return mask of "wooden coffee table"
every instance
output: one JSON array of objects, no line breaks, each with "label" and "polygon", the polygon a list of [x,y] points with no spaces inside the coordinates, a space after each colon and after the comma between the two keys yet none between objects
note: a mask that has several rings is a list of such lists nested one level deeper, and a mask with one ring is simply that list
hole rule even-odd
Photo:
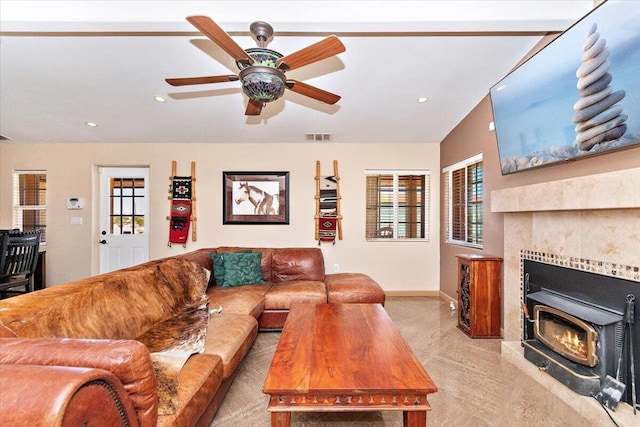
[{"label": "wooden coffee table", "polygon": [[271,413],[271,425],[281,427],[290,425],[292,412],[403,411],[404,426],[426,426],[427,412],[431,409],[426,396],[437,391],[436,386],[402,337],[381,305],[377,304],[296,304],[291,307],[263,387],[263,392],[270,395],[268,409]]}]

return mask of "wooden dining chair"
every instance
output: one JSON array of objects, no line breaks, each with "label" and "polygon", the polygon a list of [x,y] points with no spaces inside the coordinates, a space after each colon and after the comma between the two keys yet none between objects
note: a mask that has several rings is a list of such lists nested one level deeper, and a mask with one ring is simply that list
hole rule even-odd
[{"label": "wooden dining chair", "polygon": [[[39,247],[42,230],[31,232],[12,232],[0,234],[0,298],[5,298],[10,295],[32,292],[34,288],[34,274],[38,260],[39,252]],[[24,288],[24,291],[16,289],[14,288]]]}]

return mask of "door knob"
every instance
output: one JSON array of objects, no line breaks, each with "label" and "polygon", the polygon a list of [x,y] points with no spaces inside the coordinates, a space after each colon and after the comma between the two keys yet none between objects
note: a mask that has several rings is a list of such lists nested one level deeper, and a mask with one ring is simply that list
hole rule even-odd
[{"label": "door knob", "polygon": [[103,244],[107,244],[107,241],[103,239],[98,243]]}]

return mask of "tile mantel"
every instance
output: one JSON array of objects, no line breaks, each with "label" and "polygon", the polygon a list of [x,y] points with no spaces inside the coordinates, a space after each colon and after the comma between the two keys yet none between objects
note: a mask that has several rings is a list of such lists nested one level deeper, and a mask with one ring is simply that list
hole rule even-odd
[{"label": "tile mantel", "polygon": [[599,174],[497,190],[491,191],[491,212],[530,212],[553,211],[640,208],[640,167]]}]

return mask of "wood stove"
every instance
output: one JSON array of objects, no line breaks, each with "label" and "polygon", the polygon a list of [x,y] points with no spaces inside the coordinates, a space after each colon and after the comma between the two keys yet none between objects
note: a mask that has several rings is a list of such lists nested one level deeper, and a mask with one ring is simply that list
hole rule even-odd
[{"label": "wood stove", "polygon": [[[625,304],[627,295],[635,294],[640,296],[640,283],[528,260],[524,260],[523,310],[524,314],[523,343],[525,358],[578,393],[584,395],[595,395],[599,392],[606,377],[617,377],[627,386],[622,400],[630,404],[633,400],[630,384],[640,380],[639,372],[631,372],[632,358],[640,362],[640,326],[632,329],[634,355],[630,353],[624,344],[630,340],[625,335]],[[636,326],[640,323],[635,319]]]},{"label": "wood stove", "polygon": [[598,333],[595,327],[589,323],[560,310],[542,305],[534,305],[534,319],[536,320],[534,328],[534,336],[553,351],[574,362],[590,367],[595,367],[601,360],[597,353]]},{"label": "wood stove", "polygon": [[583,395],[597,394],[601,386],[601,380],[616,369],[615,362],[622,352],[622,344],[623,316],[613,311],[604,309],[547,289],[527,294],[527,299],[533,307],[533,318],[527,319],[532,325],[533,337],[524,340],[525,357],[576,392]]}]

